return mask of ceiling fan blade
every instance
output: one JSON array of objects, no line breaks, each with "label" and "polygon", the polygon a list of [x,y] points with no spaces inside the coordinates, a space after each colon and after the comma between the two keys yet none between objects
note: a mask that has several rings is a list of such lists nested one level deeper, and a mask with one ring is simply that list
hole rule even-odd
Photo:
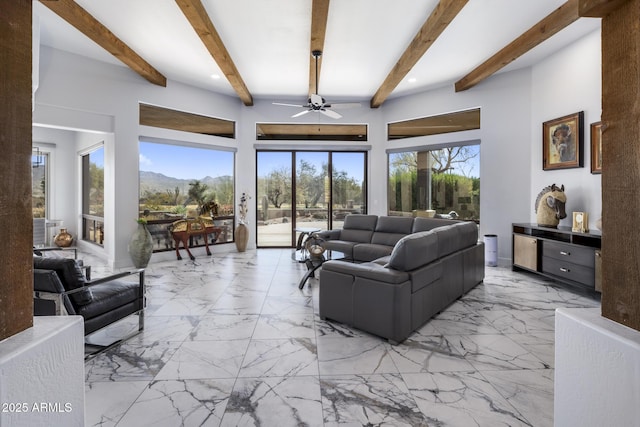
[{"label": "ceiling fan blade", "polygon": [[271,104],[275,105],[284,106],[293,107],[304,108],[307,106],[303,105],[296,104],[280,103],[274,102]]},{"label": "ceiling fan blade", "polygon": [[310,112],[312,110],[305,110],[300,112],[296,114],[290,117],[294,118],[302,116]]},{"label": "ceiling fan blade", "polygon": [[361,107],[361,103],[333,103],[329,106],[334,109],[341,109],[354,108]]},{"label": "ceiling fan blade", "polygon": [[343,116],[338,113],[334,111],[325,109],[320,109],[319,112],[332,118],[337,119],[341,118]]}]

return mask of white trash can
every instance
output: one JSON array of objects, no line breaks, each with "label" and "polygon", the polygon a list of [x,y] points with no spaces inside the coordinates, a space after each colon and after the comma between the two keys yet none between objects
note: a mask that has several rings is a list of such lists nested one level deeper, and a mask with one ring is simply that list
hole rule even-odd
[{"label": "white trash can", "polygon": [[497,265],[497,248],[498,244],[497,235],[493,234],[484,234],[485,254],[485,266],[496,267]]}]

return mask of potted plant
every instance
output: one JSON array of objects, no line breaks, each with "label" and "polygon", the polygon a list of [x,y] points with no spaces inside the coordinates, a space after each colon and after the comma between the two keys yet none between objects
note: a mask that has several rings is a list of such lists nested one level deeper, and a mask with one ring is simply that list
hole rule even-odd
[{"label": "potted plant", "polygon": [[248,243],[249,235],[249,231],[247,225],[247,220],[246,218],[248,210],[248,206],[247,203],[250,197],[247,193],[243,192],[241,196],[239,205],[238,214],[238,224],[235,231],[235,242],[238,252],[245,252]]}]

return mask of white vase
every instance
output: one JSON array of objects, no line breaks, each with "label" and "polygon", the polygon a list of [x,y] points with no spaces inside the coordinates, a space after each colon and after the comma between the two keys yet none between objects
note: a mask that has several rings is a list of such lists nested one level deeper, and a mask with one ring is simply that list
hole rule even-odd
[{"label": "white vase", "polygon": [[145,224],[139,223],[138,227],[131,237],[128,248],[129,253],[135,267],[138,268],[145,268],[150,260],[153,250],[153,244],[152,237]]}]

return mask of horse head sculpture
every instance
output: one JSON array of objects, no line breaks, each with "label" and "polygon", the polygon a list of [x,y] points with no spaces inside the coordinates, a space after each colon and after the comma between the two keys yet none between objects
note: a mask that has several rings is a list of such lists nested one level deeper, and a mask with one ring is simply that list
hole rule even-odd
[{"label": "horse head sculpture", "polygon": [[566,196],[564,192],[564,185],[558,187],[554,184],[543,188],[536,198],[535,207],[535,211],[537,215],[537,222],[539,226],[557,227],[561,219],[566,218],[565,206],[566,202]]}]

